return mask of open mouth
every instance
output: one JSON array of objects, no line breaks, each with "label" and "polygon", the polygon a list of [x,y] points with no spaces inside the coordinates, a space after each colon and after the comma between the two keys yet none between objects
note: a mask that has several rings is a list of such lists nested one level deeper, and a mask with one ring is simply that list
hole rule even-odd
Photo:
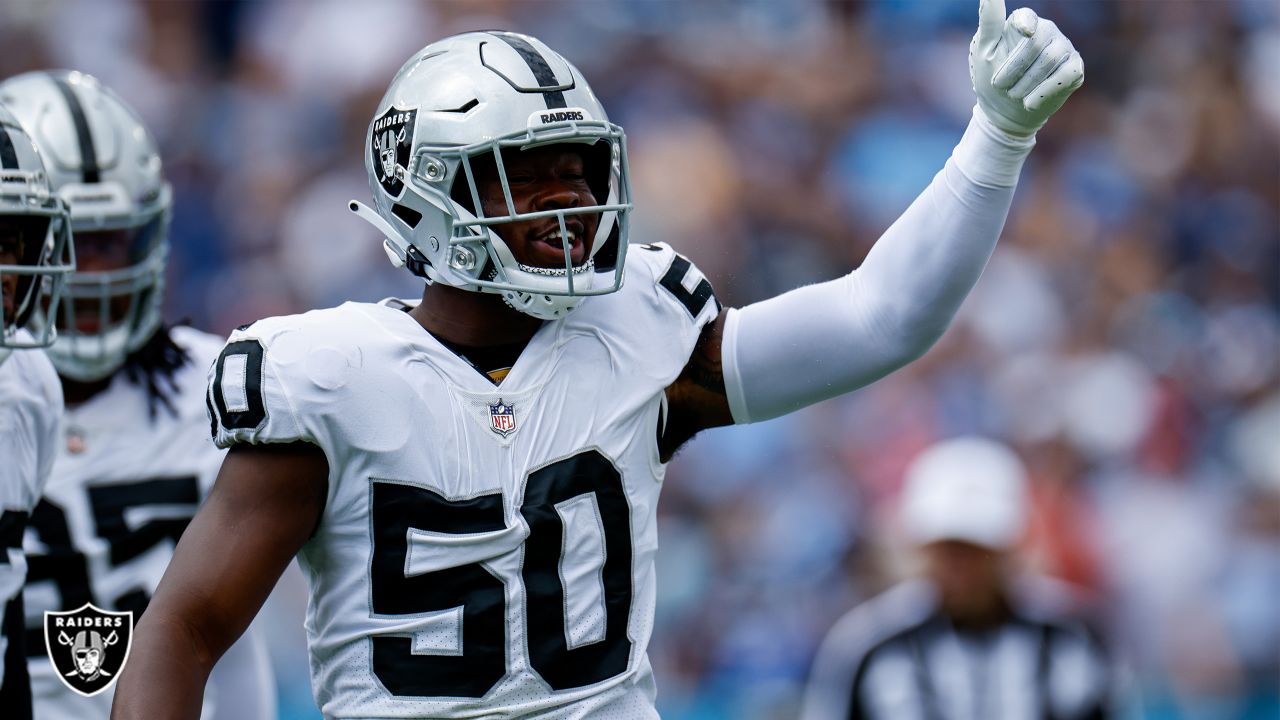
[{"label": "open mouth", "polygon": [[566,233],[562,235],[558,224],[534,237],[530,245],[531,260],[534,265],[552,268],[563,268],[566,249],[569,253],[573,264],[578,266],[585,258],[585,247],[582,224],[577,222],[568,222],[565,227]]}]

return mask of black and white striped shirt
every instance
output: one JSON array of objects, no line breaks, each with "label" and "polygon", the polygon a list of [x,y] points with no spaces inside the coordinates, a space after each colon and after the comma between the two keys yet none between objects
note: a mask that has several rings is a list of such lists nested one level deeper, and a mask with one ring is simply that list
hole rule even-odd
[{"label": "black and white striped shirt", "polygon": [[939,611],[933,587],[921,580],[901,584],[847,614],[831,629],[815,661],[805,699],[803,720],[1096,720],[1112,717],[1113,673],[1102,644],[1073,611],[1069,593],[1046,580],[1019,581],[1011,593],[1012,614],[1004,624],[981,632],[957,631]]}]

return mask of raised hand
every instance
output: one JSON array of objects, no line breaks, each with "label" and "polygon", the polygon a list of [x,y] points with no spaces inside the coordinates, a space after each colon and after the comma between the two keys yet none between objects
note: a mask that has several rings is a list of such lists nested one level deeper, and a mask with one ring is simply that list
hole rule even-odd
[{"label": "raised hand", "polygon": [[1083,82],[1084,74],[1083,60],[1070,41],[1052,21],[1040,18],[1029,8],[1019,8],[1006,18],[1004,0],[980,0],[978,29],[971,43],[969,57],[970,74],[979,107],[994,126],[1013,135],[1032,136]]}]

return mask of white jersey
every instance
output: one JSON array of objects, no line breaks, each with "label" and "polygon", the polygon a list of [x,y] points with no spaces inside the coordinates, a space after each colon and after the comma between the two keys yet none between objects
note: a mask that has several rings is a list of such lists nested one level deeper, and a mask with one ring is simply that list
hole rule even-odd
[{"label": "white jersey", "polygon": [[327,504],[316,533],[298,555],[312,589],[307,620],[313,691],[326,718],[655,718],[654,689],[646,648],[653,622],[657,500],[665,472],[656,441],[668,387],[686,365],[702,327],[719,312],[709,284],[688,262],[665,246],[634,246],[629,253],[626,284],[618,293],[587,298],[568,318],[544,323],[498,386],[423,330],[398,301],[358,304],[261,321],[232,335],[209,380],[220,444],[308,441],[325,450],[330,469]]},{"label": "white jersey", "polygon": [[22,588],[28,565],[21,545],[23,529],[40,496],[52,466],[63,405],[61,386],[50,362],[42,351],[19,350],[0,361],[0,606],[3,610],[3,620],[0,624],[0,709],[19,718],[30,712],[30,692],[25,670],[22,630]]},{"label": "white jersey", "polygon": [[[110,385],[85,403],[67,408],[51,477],[28,526],[24,543],[31,564],[25,592],[28,663],[37,718],[44,720],[89,720],[109,717],[112,690],[88,698],[72,692],[59,679],[46,651],[43,629],[45,611],[73,611],[88,603],[109,611],[133,611],[135,625],[152,596],[172,556],[179,537],[212,484],[225,453],[213,444],[204,403],[205,376],[222,346],[221,338],[189,328],[176,326],[169,331],[174,342],[188,354],[188,362],[174,373],[171,400],[176,415],[161,405],[152,413],[147,389],[117,372]],[[250,665],[261,679],[233,691],[275,701],[271,675],[260,652],[232,649],[215,670],[215,674],[229,663]],[[217,685],[204,714],[216,706]]]}]

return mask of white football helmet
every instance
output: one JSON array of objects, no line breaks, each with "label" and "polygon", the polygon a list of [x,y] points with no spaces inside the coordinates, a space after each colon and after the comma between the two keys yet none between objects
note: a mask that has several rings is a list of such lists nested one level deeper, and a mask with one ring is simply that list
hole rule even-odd
[{"label": "white football helmet", "polygon": [[55,340],[55,330],[46,324],[29,334],[18,331],[28,325],[42,304],[56,311],[68,276],[75,268],[67,205],[52,191],[39,151],[12,113],[0,104],[0,284],[3,288],[4,305],[0,330],[0,363],[16,348],[49,347]]},{"label": "white football helmet", "polygon": [[[458,34],[424,47],[400,69],[380,103],[367,134],[365,159],[376,212],[353,199],[349,208],[382,231],[390,259],[427,280],[473,291],[501,294],[513,308],[543,320],[562,317],[576,307],[585,296],[610,293],[622,286],[631,200],[624,130],[611,122],[578,69],[534,37],[507,32],[493,31]],[[562,143],[583,143],[586,177],[598,204],[517,214],[500,150],[523,149]],[[562,242],[569,239],[565,216],[589,214],[600,216],[595,237],[584,239],[588,259],[576,267],[566,251],[564,269],[532,267],[519,262],[493,225],[553,216],[558,220]],[[507,205],[507,213],[488,217],[481,206],[475,176],[477,161],[495,165]]]},{"label": "white football helmet", "polygon": [[[48,353],[60,375],[78,381],[92,381],[107,377],[121,367],[130,353],[144,345],[160,325],[172,195],[169,184],[164,180],[157,145],[132,109],[91,76],[73,71],[31,72],[0,82],[0,98],[22,123],[43,154],[52,187],[69,205],[72,228],[80,243],[82,269],[70,277],[61,315],[37,311],[32,324],[43,327],[53,316],[59,338]],[[96,268],[94,258],[111,258]]]}]

